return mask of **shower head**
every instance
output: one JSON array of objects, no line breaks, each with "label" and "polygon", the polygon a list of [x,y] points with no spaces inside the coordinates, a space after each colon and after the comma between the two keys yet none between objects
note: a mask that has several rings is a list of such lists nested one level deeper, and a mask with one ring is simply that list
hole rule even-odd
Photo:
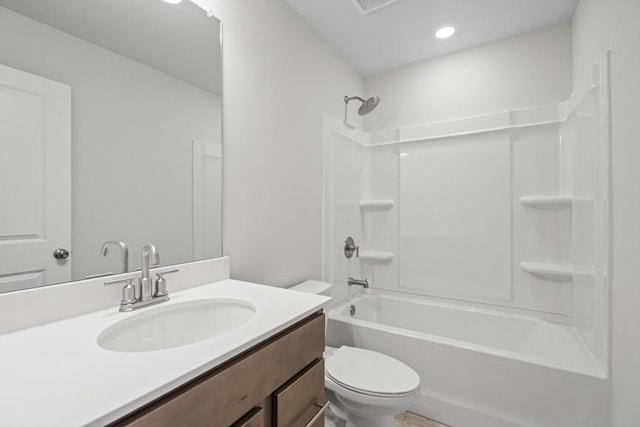
[{"label": "shower head", "polygon": [[374,110],[378,105],[380,101],[380,98],[376,96],[372,96],[374,97],[369,98],[363,102],[363,103],[358,110],[358,114],[362,116],[368,114]]},{"label": "shower head", "polygon": [[358,96],[348,97],[350,96],[344,96],[345,108],[345,113],[344,124],[350,127],[352,126],[347,123],[347,106],[350,101],[356,99],[363,103],[358,110],[358,115],[362,116],[366,115],[373,111],[378,105],[381,99],[377,96],[374,96],[367,99],[366,100]]},{"label": "shower head", "polygon": [[362,98],[357,96],[351,97],[345,96],[344,99],[345,104],[348,104],[352,100],[356,99],[363,103],[358,110],[358,114],[362,116],[368,114],[376,108],[380,101],[380,98],[376,96],[371,97],[366,100]]}]

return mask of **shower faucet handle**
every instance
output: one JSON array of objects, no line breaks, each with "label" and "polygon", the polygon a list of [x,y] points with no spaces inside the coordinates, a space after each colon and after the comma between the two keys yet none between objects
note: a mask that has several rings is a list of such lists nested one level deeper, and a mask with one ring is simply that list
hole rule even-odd
[{"label": "shower faucet handle", "polygon": [[356,246],[354,239],[350,236],[349,235],[345,241],[344,248],[344,253],[346,258],[349,259],[353,257],[353,256],[355,252],[356,258],[359,257],[359,246]]}]

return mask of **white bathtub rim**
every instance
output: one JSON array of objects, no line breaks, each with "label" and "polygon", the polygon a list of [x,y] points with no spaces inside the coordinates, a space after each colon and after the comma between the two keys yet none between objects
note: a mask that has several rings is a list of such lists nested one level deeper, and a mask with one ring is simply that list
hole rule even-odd
[{"label": "white bathtub rim", "polygon": [[[411,299],[376,291],[375,293],[360,294],[333,307],[327,314],[330,320],[352,324],[360,327],[376,329],[417,339],[424,339],[451,347],[459,348],[497,357],[507,360],[514,360],[548,368],[563,372],[567,372],[603,380],[607,380],[607,371],[600,366],[595,358],[587,349],[580,335],[573,331],[567,331],[580,342],[582,349],[586,351],[588,360],[592,366],[589,370],[554,363],[549,361],[515,352],[440,336],[387,325],[379,323],[347,317],[342,314],[345,308],[361,299],[372,295],[386,297],[398,300],[411,300]],[[474,308],[463,307],[418,299],[413,299],[419,303],[461,310],[466,310],[494,315],[495,314],[511,318],[515,316],[527,320],[539,320],[531,316],[513,314],[513,316],[498,312]]]},{"label": "white bathtub rim", "polygon": [[449,298],[438,296],[432,296],[395,289],[373,288],[366,289],[358,289],[354,292],[347,295],[335,295],[329,306],[331,308],[343,305],[364,296],[382,296],[399,300],[408,301],[415,301],[421,303],[431,303],[443,307],[466,310],[518,318],[543,320],[550,323],[567,326],[573,326],[573,318],[564,314],[517,307],[507,306],[485,302],[470,301],[462,299]]},{"label": "white bathtub rim", "polygon": [[457,310],[491,315],[498,317],[533,321],[542,321],[562,326],[572,326],[564,322],[550,321],[545,315],[554,315],[551,317],[565,320],[567,316],[544,312],[538,312],[541,316],[538,317],[529,313],[523,313],[523,309],[511,308],[507,311],[501,310],[507,307],[499,307],[493,308],[494,306],[487,307],[488,304],[480,303],[473,303],[462,300],[454,300],[438,297],[433,297],[396,291],[368,288],[339,301],[332,301],[330,306],[332,310],[344,306],[369,296],[377,296],[400,301],[410,301],[422,304]]}]

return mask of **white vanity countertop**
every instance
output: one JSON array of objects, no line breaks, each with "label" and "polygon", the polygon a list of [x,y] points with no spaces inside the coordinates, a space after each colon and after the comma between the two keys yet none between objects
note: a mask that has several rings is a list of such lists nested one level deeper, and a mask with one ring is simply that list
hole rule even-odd
[{"label": "white vanity countertop", "polygon": [[[130,313],[120,313],[116,307],[3,335],[0,335],[0,426],[60,426],[105,425],[135,410],[205,372],[217,366],[317,311],[329,300],[325,297],[233,280],[225,280],[171,294],[169,302]],[[248,301],[256,307],[256,314],[246,323],[229,332],[191,345],[158,351],[139,353],[122,353],[103,350],[97,343],[97,338],[104,329],[120,320],[162,307],[203,298],[233,298]]]}]

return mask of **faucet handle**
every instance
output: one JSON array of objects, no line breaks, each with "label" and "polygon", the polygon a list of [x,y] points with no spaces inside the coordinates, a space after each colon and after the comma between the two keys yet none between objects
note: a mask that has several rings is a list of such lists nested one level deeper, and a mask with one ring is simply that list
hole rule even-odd
[{"label": "faucet handle", "polygon": [[[133,287],[133,282],[137,279],[135,278],[124,278],[126,279],[121,279],[110,281],[103,282],[105,286],[108,286],[120,284],[124,284],[129,285],[130,283]],[[109,273],[112,274],[114,273]]]},{"label": "faucet handle", "polygon": [[171,274],[179,272],[179,269],[173,269],[175,270],[171,270],[162,272],[156,272],[156,275],[158,279],[162,279],[164,275]]},{"label": "faucet handle", "polygon": [[179,272],[178,269],[171,270],[162,272],[156,272],[157,278],[155,282],[155,292],[154,297],[162,297],[167,296],[166,283],[165,275]]},{"label": "faucet handle", "polygon": [[109,286],[113,285],[124,284],[122,295],[121,306],[131,305],[136,302],[135,292],[135,288],[134,284],[135,278],[130,278],[124,279],[104,282],[104,286]]}]

